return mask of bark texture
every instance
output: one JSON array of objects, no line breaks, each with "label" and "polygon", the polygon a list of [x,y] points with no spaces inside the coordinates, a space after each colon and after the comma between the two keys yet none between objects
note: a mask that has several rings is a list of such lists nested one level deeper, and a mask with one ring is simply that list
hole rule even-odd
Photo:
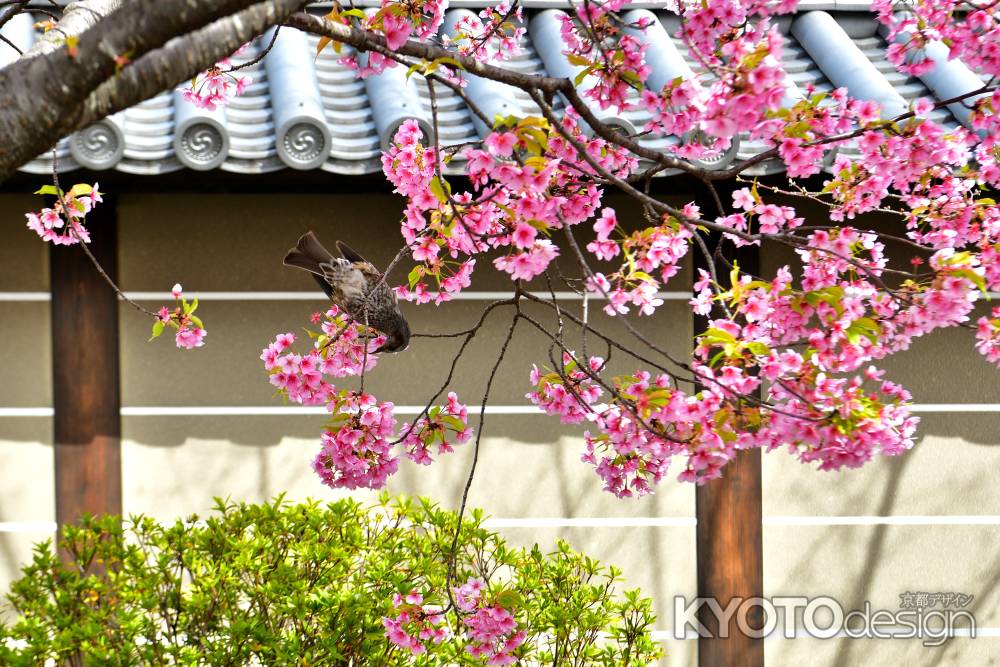
[{"label": "bark texture", "polygon": [[[0,182],[8,177],[20,166],[54,145],[58,139],[99,119],[99,109],[115,110],[135,104],[201,71],[249,39],[306,4],[306,0],[271,0],[262,3],[251,0],[132,0],[124,4],[117,0],[85,0],[75,3],[60,22],[58,30],[79,31],[74,50],[53,36],[40,42],[38,48],[0,71],[0,134],[5,140],[4,150],[0,152]],[[207,34],[218,42],[193,44],[194,34],[225,18]],[[143,76],[152,76],[152,66],[161,67],[169,60],[171,64],[167,74],[156,74],[154,81],[138,85]],[[135,63],[120,70],[115,58],[123,55]],[[187,37],[187,51],[178,50],[177,37]],[[159,50],[167,51],[158,58],[148,58]],[[137,73],[124,76],[134,66]]]}]

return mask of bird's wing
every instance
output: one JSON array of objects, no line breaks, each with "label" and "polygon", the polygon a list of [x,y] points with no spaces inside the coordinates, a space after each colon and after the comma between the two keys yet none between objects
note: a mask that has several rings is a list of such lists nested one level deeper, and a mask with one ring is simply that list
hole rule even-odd
[{"label": "bird's wing", "polygon": [[365,273],[354,263],[342,258],[333,258],[328,262],[321,264],[324,279],[331,289],[328,293],[331,299],[343,307],[350,309],[350,303],[363,298],[367,289],[367,281]]},{"label": "bird's wing", "polygon": [[339,251],[344,258],[351,262],[358,263],[367,263],[367,260],[345,243],[338,240],[336,244]]}]

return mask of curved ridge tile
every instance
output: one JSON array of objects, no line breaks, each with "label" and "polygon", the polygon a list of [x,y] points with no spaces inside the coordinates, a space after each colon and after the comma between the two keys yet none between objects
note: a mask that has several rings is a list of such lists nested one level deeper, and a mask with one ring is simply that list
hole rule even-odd
[{"label": "curved ridge tile", "polygon": [[178,160],[187,167],[200,171],[214,169],[220,166],[227,158],[230,147],[230,139],[226,124],[226,115],[223,107],[212,110],[200,108],[184,98],[182,90],[174,90],[175,117],[173,148]]},{"label": "curved ridge tile", "polygon": [[796,18],[791,25],[791,33],[835,86],[846,88],[852,97],[878,102],[883,118],[890,118],[908,112],[908,106],[905,100],[855,43],[845,30],[829,13],[822,11],[811,11]]},{"label": "curved ridge tile", "polygon": [[[405,68],[398,65],[386,69],[378,74],[366,77],[364,81],[380,145],[383,150],[388,150],[396,131],[408,120],[416,120],[427,139],[432,136],[432,128],[425,115],[423,103],[414,77],[407,78]],[[362,64],[366,62],[366,56],[362,55],[358,57]]]},{"label": "curved ridge tile", "polygon": [[[311,52],[306,35],[297,29],[284,28],[279,33],[273,47],[264,60],[270,87],[270,97],[276,133],[275,139],[277,154],[286,165],[299,170],[312,169],[321,166],[331,152],[331,137],[326,123]],[[274,27],[263,36],[270,43]]]},{"label": "curved ridge tile", "polygon": [[[678,78],[695,81],[698,77],[672,39],[658,16],[648,10],[636,9],[626,13],[623,17],[627,24],[634,24],[641,21],[647,24],[645,31],[627,27],[628,32],[634,35],[646,45],[645,59],[650,69],[646,82],[648,88],[658,91]],[[688,160],[693,164],[704,169],[723,169],[735,160],[739,150],[740,138],[734,137],[729,147],[724,153],[705,159]],[[667,142],[677,143],[683,138],[671,136],[662,138],[658,144],[640,138],[640,143],[649,148],[662,150]],[[641,110],[642,123],[636,123],[637,127],[643,128],[652,117],[645,110]],[[691,136],[683,137],[684,141],[691,141]],[[678,172],[675,170],[669,170],[670,175]]]},{"label": "curved ridge tile", "polygon": [[[380,153],[380,141],[364,82],[358,78],[355,72],[340,61],[344,58],[351,56],[355,53],[351,47],[343,45],[339,54],[330,46],[318,54],[315,61],[316,73],[324,108],[326,123],[331,133],[331,152],[321,168],[325,171],[342,174],[362,174],[371,173],[379,168],[377,157]],[[313,54],[320,38],[310,35],[310,43]],[[369,163],[375,157],[375,168],[370,167]],[[353,166],[352,162],[362,166]]]},{"label": "curved ridge tile", "polygon": [[[114,168],[127,173],[152,174],[174,171],[182,166],[176,159],[172,148],[174,123],[173,91],[166,91],[122,112],[120,116],[125,139],[123,155]],[[163,160],[169,160],[169,164],[162,166],[157,165]]]},{"label": "curved ridge tile", "polygon": [[[466,73],[467,86],[466,90],[469,97],[488,119],[492,119],[498,116],[504,117],[512,115],[520,116],[523,110],[518,100],[514,89],[504,84]],[[456,23],[464,17],[476,17],[474,13],[466,9],[450,10],[445,17],[443,31],[452,37],[456,34]],[[479,137],[484,139],[492,130],[492,126],[489,126],[475,114],[470,114],[472,123]]]},{"label": "curved ridge tile", "polygon": [[[922,54],[934,62],[934,68],[918,77],[926,86],[936,99],[940,101],[954,98],[982,88],[983,82],[975,72],[959,59],[949,60],[949,48],[941,42],[934,42],[927,45]],[[971,129],[970,116],[971,110],[962,103],[947,104],[947,108],[958,122]],[[879,34],[885,39],[889,31],[888,26],[880,25]],[[901,33],[894,39],[898,43],[905,43],[907,36]],[[971,103],[987,94],[968,99],[965,103]],[[917,55],[912,53],[908,60],[912,61]]]},{"label": "curved ridge tile", "polygon": [[[574,80],[584,68],[571,64],[563,53],[564,43],[561,36],[561,17],[567,16],[566,12],[556,9],[546,9],[534,15],[529,21],[528,31],[546,70],[552,76]],[[588,99],[583,98],[598,120],[627,134],[636,134],[636,128],[632,123],[610,109],[602,110]],[[584,90],[593,86],[596,80],[588,74],[578,88]]]},{"label": "curved ridge tile", "polygon": [[104,170],[116,167],[124,155],[126,141],[123,126],[123,113],[118,113],[103,119],[84,129],[74,133],[69,138],[69,148],[74,160],[83,167],[94,170]]},{"label": "curved ridge tile", "polygon": [[275,131],[270,94],[270,84],[266,67],[263,62],[250,63],[259,57],[264,47],[269,43],[258,37],[244,53],[231,57],[235,66],[246,66],[240,70],[240,76],[249,76],[251,80],[243,94],[230,99],[225,108],[225,120],[229,138],[229,144],[226,157],[219,167],[221,170],[236,173],[265,173],[284,168],[285,164],[278,158],[275,140]]}]

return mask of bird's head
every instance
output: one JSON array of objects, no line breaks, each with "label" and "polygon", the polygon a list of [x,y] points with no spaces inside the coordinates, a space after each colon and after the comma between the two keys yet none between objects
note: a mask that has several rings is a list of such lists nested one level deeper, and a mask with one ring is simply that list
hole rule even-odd
[{"label": "bird's head", "polygon": [[410,332],[407,321],[397,310],[394,314],[391,326],[386,328],[384,332],[388,337],[385,343],[378,348],[375,352],[399,352],[404,350],[408,347],[410,336]]}]

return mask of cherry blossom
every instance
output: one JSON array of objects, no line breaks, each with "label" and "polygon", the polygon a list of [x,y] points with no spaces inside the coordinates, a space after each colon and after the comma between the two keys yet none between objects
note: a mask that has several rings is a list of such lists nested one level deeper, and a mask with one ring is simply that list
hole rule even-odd
[{"label": "cherry blossom", "polygon": [[207,332],[201,319],[195,313],[199,305],[197,298],[189,302],[183,295],[183,287],[178,283],[172,287],[171,294],[175,300],[175,305],[172,310],[166,306],[160,307],[152,326],[152,334],[150,340],[157,338],[169,327],[175,330],[175,342],[177,347],[183,349],[192,349],[203,346]]},{"label": "cherry blossom", "polygon": [[[293,350],[297,337],[291,332],[280,334],[262,351],[260,357],[271,383],[284,399],[303,405],[322,405],[331,413],[321,437],[321,447],[313,462],[313,469],[324,484],[334,488],[382,488],[397,470],[400,455],[425,465],[432,461],[432,447],[440,455],[453,451],[454,445],[466,442],[473,434],[467,423],[468,412],[455,393],[449,392],[445,406],[432,406],[412,424],[407,423],[397,432],[393,402],[380,402],[372,394],[338,386],[340,379],[362,375],[374,369],[380,357],[375,352],[385,341],[385,337],[352,320],[333,304],[319,319],[320,331],[306,330],[314,345],[302,354]],[[338,385],[327,379],[336,377]]]},{"label": "cherry blossom", "polygon": [[404,596],[398,593],[393,595],[393,608],[396,613],[394,617],[383,617],[382,621],[387,638],[394,644],[408,650],[415,656],[426,652],[426,642],[441,643],[448,635],[444,614],[435,607],[423,604],[424,600],[423,595],[414,590]]},{"label": "cherry blossom", "polygon": [[102,194],[99,190],[99,186],[96,182],[93,186],[86,184],[76,184],[67,193],[54,185],[43,186],[34,194],[51,195],[57,197],[51,208],[47,207],[35,212],[26,213],[27,227],[39,235],[42,240],[57,245],[72,245],[81,242],[90,243],[90,235],[85,225],[85,217],[95,206],[103,201]]},{"label": "cherry blossom", "polygon": [[517,662],[513,652],[525,641],[526,634],[523,630],[519,630],[517,622],[510,610],[501,604],[502,594],[496,596],[492,601],[482,579],[470,578],[464,584],[453,591],[456,606],[465,614],[462,619],[468,639],[466,651],[474,657],[482,659],[486,665],[511,665]]},{"label": "cherry blossom", "polygon": [[[232,74],[233,64],[230,57],[219,61],[216,65],[195,77],[186,88],[181,89],[183,98],[195,106],[209,111],[213,111],[226,105],[231,97],[243,95],[253,78],[248,75],[238,75]],[[241,55],[249,49],[250,44],[245,44],[233,53],[231,57]]]}]

